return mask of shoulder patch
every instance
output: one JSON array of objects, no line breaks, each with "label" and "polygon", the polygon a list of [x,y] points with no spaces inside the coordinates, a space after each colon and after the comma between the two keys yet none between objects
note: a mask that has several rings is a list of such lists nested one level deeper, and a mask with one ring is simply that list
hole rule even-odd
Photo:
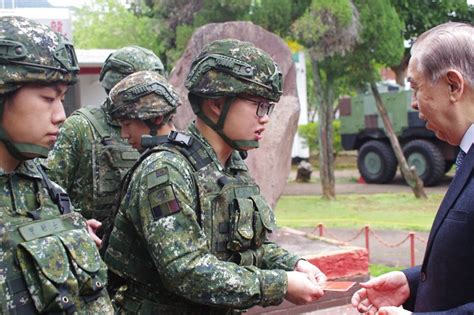
[{"label": "shoulder patch", "polygon": [[166,216],[174,214],[180,212],[181,208],[177,199],[172,185],[167,185],[158,189],[149,191],[148,194],[148,199],[150,206],[151,212],[155,221]]},{"label": "shoulder patch", "polygon": [[168,182],[169,178],[168,168],[164,167],[150,173],[146,176],[147,186],[148,189],[150,189],[157,186]]}]

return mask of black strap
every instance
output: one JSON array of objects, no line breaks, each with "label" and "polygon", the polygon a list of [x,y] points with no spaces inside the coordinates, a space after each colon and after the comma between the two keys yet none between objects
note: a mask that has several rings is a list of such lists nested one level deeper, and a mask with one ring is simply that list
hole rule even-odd
[{"label": "black strap", "polygon": [[15,308],[10,310],[8,310],[7,314],[12,315],[34,315],[38,314],[38,312],[35,306],[33,301],[31,299],[26,303],[16,303],[17,301],[13,302],[15,303]]},{"label": "black strap", "polygon": [[34,220],[40,220],[41,218],[41,209],[37,209],[33,211],[27,211],[27,216]]},{"label": "black strap", "polygon": [[58,206],[60,210],[61,214],[67,214],[71,212],[71,202],[68,194],[63,191],[52,183],[47,176],[42,166],[37,164],[37,168],[42,177],[43,184],[45,185],[51,198]]},{"label": "black strap", "polygon": [[15,306],[15,308],[8,310],[7,314],[12,315],[22,315],[37,314],[36,308],[27,288],[26,283],[22,276],[17,278],[11,279],[6,281],[7,286],[12,296],[12,301]]},{"label": "black strap", "polygon": [[211,158],[200,142],[195,140],[192,136],[181,132],[171,131],[168,136],[142,136],[142,146],[149,148],[140,156],[134,166],[141,163],[149,154],[156,152],[161,151],[164,149],[156,146],[161,145],[165,147],[177,149],[190,163],[196,171],[201,169],[212,162]]},{"label": "black strap", "polygon": [[176,148],[190,163],[196,171],[201,169],[208,165],[212,162],[212,159],[199,141],[194,141],[193,137],[189,135],[174,131],[172,131],[168,137],[169,142],[164,144],[165,146],[172,147]]}]

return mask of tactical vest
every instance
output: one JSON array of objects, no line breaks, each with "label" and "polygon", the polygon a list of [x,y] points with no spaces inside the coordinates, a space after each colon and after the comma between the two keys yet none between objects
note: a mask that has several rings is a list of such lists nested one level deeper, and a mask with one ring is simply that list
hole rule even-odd
[{"label": "tactical vest", "polygon": [[[2,214],[0,254],[1,252],[0,272],[5,291],[0,296],[1,314],[30,314],[55,313],[59,314],[104,312],[111,311],[111,306],[105,288],[107,281],[107,269],[105,264],[100,258],[97,248],[87,232],[86,221],[80,214],[70,211],[70,200],[46,178],[44,172],[40,169],[43,181],[36,180],[37,193],[36,197],[40,204],[38,209],[27,211],[23,209],[13,209],[9,203],[0,203],[0,212]],[[11,189],[13,194],[21,194],[21,191]]]},{"label": "tactical vest", "polygon": [[[199,207],[196,212],[200,224],[209,239],[211,246],[210,251],[221,260],[231,261],[243,266],[261,266],[264,250],[261,245],[266,238],[266,233],[273,230],[275,226],[273,212],[261,195],[259,188],[253,180],[247,173],[247,168],[235,151],[232,158],[236,161],[241,163],[242,169],[233,174],[227,174],[219,169],[218,162],[214,160],[198,139],[186,134],[172,132],[168,138],[161,144],[143,153],[136,165],[140,164],[146,157],[155,152],[168,151],[183,155],[191,165],[194,171],[193,175],[200,198]],[[116,229],[111,237],[105,260],[110,269],[126,281],[129,291],[140,292],[131,295],[138,296],[145,300],[156,300],[158,291],[160,301],[180,300],[182,305],[191,303],[164,291],[158,273],[143,242],[137,241],[139,236],[135,229],[120,211],[115,220]],[[160,310],[160,306],[152,303],[154,312]],[[233,311],[220,309],[217,313],[221,314]],[[129,211],[130,215],[137,215],[136,211]],[[167,295],[171,296],[162,300],[161,298]],[[206,307],[210,312],[213,307]]]},{"label": "tactical vest", "polygon": [[92,142],[92,174],[93,196],[93,209],[82,209],[85,216],[89,218],[96,218],[102,221],[112,211],[114,204],[115,197],[121,181],[129,169],[134,165],[140,154],[128,144],[121,139],[119,135],[114,135],[114,127],[110,126],[106,123],[106,116],[102,108],[81,108],[75,112],[75,115],[80,115],[86,118],[94,128],[98,136]]}]

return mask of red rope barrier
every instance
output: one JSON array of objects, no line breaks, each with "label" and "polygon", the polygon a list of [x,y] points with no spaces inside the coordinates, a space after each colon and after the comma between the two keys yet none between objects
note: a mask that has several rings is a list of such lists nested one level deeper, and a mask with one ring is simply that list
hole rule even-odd
[{"label": "red rope barrier", "polygon": [[370,233],[381,245],[391,248],[399,247],[408,240],[410,240],[410,262],[412,267],[415,266],[415,239],[417,239],[425,244],[427,243],[427,240],[419,236],[414,232],[410,232],[405,238],[398,242],[393,244],[390,244],[386,242],[378,235],[367,225],[362,228],[352,237],[347,240],[342,240],[332,233],[325,229],[323,224],[319,223],[317,227],[313,231],[313,232],[318,228],[319,236],[323,237],[325,233],[331,238],[336,240],[340,242],[349,243],[357,239],[364,231],[365,239],[365,247],[366,247],[369,260],[370,260]]}]

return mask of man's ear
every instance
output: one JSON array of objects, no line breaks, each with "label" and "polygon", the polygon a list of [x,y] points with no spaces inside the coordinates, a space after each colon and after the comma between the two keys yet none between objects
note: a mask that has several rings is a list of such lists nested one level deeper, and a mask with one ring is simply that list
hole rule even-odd
[{"label": "man's ear", "polygon": [[222,112],[222,107],[224,103],[224,99],[222,98],[218,98],[220,99],[212,99],[211,102],[211,110],[218,116],[220,116],[221,110]]},{"label": "man's ear", "polygon": [[163,121],[164,119],[163,115],[159,115],[161,116],[155,117],[153,121],[155,125],[159,126]]},{"label": "man's ear", "polygon": [[224,102],[224,98],[220,98],[218,99],[206,99],[204,102],[203,107],[205,108],[204,111],[207,112],[207,115],[213,117],[217,118],[220,116]]},{"label": "man's ear", "polygon": [[455,70],[452,69],[447,71],[446,76],[447,83],[449,87],[449,97],[451,102],[455,102],[459,101],[464,92],[465,84],[464,79],[462,75],[459,71]]}]

